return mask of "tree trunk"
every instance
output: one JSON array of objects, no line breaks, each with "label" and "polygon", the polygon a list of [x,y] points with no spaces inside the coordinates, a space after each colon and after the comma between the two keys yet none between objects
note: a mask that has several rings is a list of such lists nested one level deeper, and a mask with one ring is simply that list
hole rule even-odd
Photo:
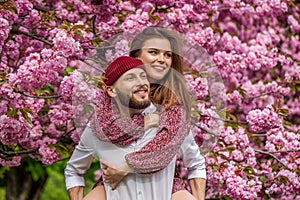
[{"label": "tree trunk", "polygon": [[11,167],[9,171],[7,172],[6,177],[6,200],[39,200],[42,191],[47,179],[48,178],[46,172],[44,177],[39,177],[39,179],[35,181],[32,176],[30,172],[26,170],[26,167],[21,165],[22,166],[16,167]]}]

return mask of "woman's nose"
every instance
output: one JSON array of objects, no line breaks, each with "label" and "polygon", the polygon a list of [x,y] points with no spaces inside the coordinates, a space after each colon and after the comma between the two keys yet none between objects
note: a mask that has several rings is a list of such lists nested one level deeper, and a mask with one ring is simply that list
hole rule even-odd
[{"label": "woman's nose", "polygon": [[159,53],[161,54],[158,54],[158,61],[163,62],[165,62],[165,57],[163,53]]}]

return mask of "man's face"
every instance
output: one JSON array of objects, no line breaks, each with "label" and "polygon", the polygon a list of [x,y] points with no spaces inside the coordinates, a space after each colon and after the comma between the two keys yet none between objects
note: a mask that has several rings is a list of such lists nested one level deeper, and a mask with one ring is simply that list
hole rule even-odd
[{"label": "man's face", "polygon": [[151,102],[150,101],[149,94],[150,86],[146,73],[143,69],[138,68],[134,68],[126,72],[115,82],[114,87],[116,94],[115,98],[118,99],[123,106],[135,109],[144,109],[149,106]]}]

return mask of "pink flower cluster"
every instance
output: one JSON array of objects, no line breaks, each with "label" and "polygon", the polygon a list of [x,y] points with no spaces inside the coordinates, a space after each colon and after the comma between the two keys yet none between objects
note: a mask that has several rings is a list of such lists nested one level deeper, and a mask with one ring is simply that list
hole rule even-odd
[{"label": "pink flower cluster", "polygon": [[1,115],[0,118],[0,142],[5,145],[16,145],[22,143],[25,137],[26,138],[28,136],[28,132],[30,127],[28,123],[26,127],[24,123],[24,122],[17,119],[12,118],[5,115]]},{"label": "pink flower cluster", "polygon": [[[65,105],[67,109],[64,111],[66,115],[67,113],[66,119],[59,120],[59,124],[63,124],[64,120],[70,119],[74,120],[75,126],[85,126],[88,122],[88,120],[93,112],[93,107],[97,100],[96,98],[98,89],[94,86],[89,84],[81,72],[76,70],[76,71],[70,73],[69,76],[64,77],[63,81],[61,82],[60,91],[64,101],[70,103]],[[74,133],[74,140],[78,140],[79,133]]]},{"label": "pink flower cluster", "polygon": [[185,78],[189,87],[190,90],[194,97],[195,98],[199,100],[200,99],[205,99],[205,97],[209,94],[208,81],[206,78],[198,77],[194,77],[191,75],[185,75]]},{"label": "pink flower cluster", "polygon": [[246,118],[247,122],[249,123],[250,129],[251,131],[259,133],[260,132],[265,132],[273,128],[279,127],[282,122],[282,117],[276,113],[272,107],[270,106],[268,106],[262,110],[259,109],[251,110],[248,114]]},{"label": "pink flower cluster", "polygon": [[[298,191],[300,188],[300,175],[295,172],[283,169],[279,171],[279,172],[274,178],[273,182],[270,187],[266,189],[266,193],[269,194],[277,194],[284,198],[284,196],[294,195],[294,191]],[[283,183],[287,180],[290,180],[290,183],[287,185]]]},{"label": "pink flower cluster", "polygon": [[55,47],[58,56],[63,56],[67,58],[69,58],[76,59],[81,57],[83,53],[82,49],[81,48],[81,44],[77,41],[64,30],[60,29],[54,29],[52,34],[56,33],[53,39],[54,49]]},{"label": "pink flower cluster", "polygon": [[[51,164],[61,159],[61,157],[59,153],[57,152],[56,148],[50,147],[49,148],[49,144],[48,141],[43,144],[45,145],[41,145],[38,150],[41,156],[40,161],[41,159],[42,163],[47,164]],[[50,143],[51,145],[51,141],[49,141]]]},{"label": "pink flower cluster", "polygon": [[94,104],[96,99],[97,91],[96,87],[90,83],[87,82],[82,73],[78,71],[73,71],[75,72],[70,73],[70,76],[66,77],[62,83],[61,88],[62,94],[64,98],[67,98],[72,101],[72,105],[78,106],[76,105]]},{"label": "pink flower cluster", "polygon": [[147,26],[151,25],[152,24],[149,18],[149,17],[148,13],[143,11],[142,9],[138,9],[135,13],[134,15],[127,16],[127,18],[125,22],[123,23],[122,24],[120,28],[123,30],[128,31],[132,30],[136,30],[140,29],[141,30]]},{"label": "pink flower cluster", "polygon": [[10,160],[3,159],[1,155],[0,156],[0,164],[4,166],[10,166],[14,167],[15,166],[19,166],[21,163],[21,156],[15,156]]},{"label": "pink flower cluster", "polygon": [[[258,197],[258,193],[262,187],[262,183],[259,178],[255,176],[256,172],[255,166],[257,165],[254,149],[251,147],[249,147],[250,141],[248,137],[245,132],[245,129],[239,128],[238,130],[234,130],[230,127],[222,129],[219,133],[220,133],[218,143],[213,147],[213,152],[216,152],[215,157],[210,156],[206,156],[209,177],[215,180],[210,183],[212,188],[222,193],[237,199],[255,199]],[[219,170],[215,171],[214,168],[219,168]],[[226,151],[226,149],[230,149],[230,151]]]},{"label": "pink flower cluster", "polygon": [[[35,89],[42,88],[45,84],[53,81],[58,79],[59,75],[57,69],[61,69],[64,65],[66,68],[66,61],[62,56],[60,60],[60,58],[53,60],[47,60],[47,56],[50,54],[44,54],[46,55],[42,57],[39,53],[33,53],[28,57],[27,56],[26,60],[19,68],[16,75],[17,77],[14,84],[18,86],[18,88],[22,91],[31,91]],[[43,53],[48,50],[44,50],[41,54],[43,55]]]},{"label": "pink flower cluster", "polygon": [[8,36],[9,30],[10,32],[11,26],[9,24],[9,23],[6,19],[2,18],[0,18],[0,51],[2,51],[3,45],[5,40]]},{"label": "pink flower cluster", "polygon": [[281,126],[280,127],[271,129],[267,132],[267,136],[266,149],[271,152],[275,152],[280,150],[285,151],[289,151],[298,150],[300,147],[300,140],[299,142],[300,137],[299,134],[297,134],[294,132],[286,130]]},{"label": "pink flower cluster", "polygon": [[111,62],[118,57],[126,55],[129,55],[129,43],[128,41],[124,39],[125,40],[121,40],[117,42],[116,41],[115,48],[114,50],[107,50],[105,53],[106,59],[109,64]]}]

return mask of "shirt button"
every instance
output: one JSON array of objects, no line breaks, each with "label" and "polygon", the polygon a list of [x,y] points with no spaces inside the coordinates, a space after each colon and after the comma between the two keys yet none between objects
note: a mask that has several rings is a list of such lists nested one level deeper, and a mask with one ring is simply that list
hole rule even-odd
[{"label": "shirt button", "polygon": [[137,193],[140,195],[143,193],[140,191]]}]

